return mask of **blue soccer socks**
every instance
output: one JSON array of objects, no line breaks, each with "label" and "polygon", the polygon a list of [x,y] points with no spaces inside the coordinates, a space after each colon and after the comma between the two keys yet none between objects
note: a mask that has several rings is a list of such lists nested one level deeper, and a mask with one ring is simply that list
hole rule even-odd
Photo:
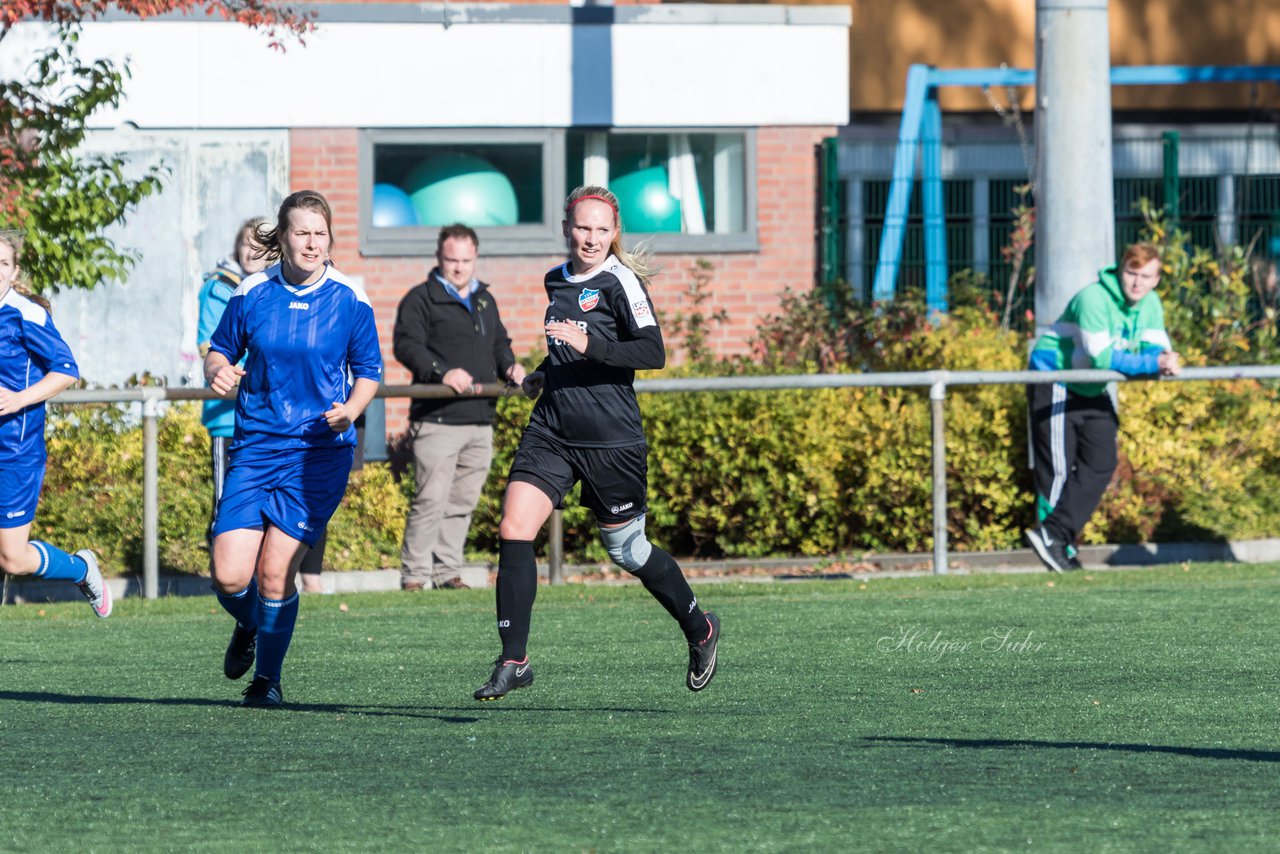
[{"label": "blue soccer socks", "polygon": [[224,609],[244,628],[252,629],[257,627],[259,594],[256,578],[250,580],[248,586],[237,593],[230,594],[224,593],[215,589],[216,597]]},{"label": "blue soccer socks", "polygon": [[32,540],[29,544],[35,548],[40,557],[40,565],[34,574],[38,577],[50,579],[64,579],[78,584],[86,579],[88,572],[88,565],[84,559],[70,554],[45,542]]},{"label": "blue soccer socks", "polygon": [[284,600],[276,600],[259,597],[258,602],[257,629],[257,653],[255,678],[264,677],[275,683],[280,683],[282,665],[293,635],[299,607],[299,596],[296,592]]}]

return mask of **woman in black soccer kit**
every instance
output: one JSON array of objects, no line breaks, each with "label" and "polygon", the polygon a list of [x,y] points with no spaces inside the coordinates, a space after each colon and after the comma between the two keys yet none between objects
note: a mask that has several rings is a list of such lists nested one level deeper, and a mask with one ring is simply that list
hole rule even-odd
[{"label": "woman in black soccer kit", "polygon": [[540,395],[512,462],[500,526],[500,551],[497,581],[497,616],[502,652],[488,681],[473,694],[477,700],[495,700],[534,681],[526,646],[537,585],[534,540],[545,521],[576,482],[582,481],[582,504],[594,511],[604,544],[615,563],[635,575],[679,623],[690,648],[686,687],[700,692],[714,677],[720,621],[712,614],[702,612],[676,560],[645,538],[647,475],[646,443],[633,385],[635,369],[660,369],[665,363],[665,347],[646,288],[648,267],[623,249],[617,198],[605,188],[588,186],[576,189],[568,196],[563,226],[570,260],[545,275],[549,304],[545,317],[548,357],[523,383],[526,395]]}]

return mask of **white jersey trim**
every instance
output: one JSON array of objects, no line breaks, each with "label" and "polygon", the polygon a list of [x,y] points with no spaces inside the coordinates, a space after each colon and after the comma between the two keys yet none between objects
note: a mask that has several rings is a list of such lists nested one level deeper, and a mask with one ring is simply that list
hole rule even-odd
[{"label": "white jersey trim", "polygon": [[342,272],[330,266],[327,277],[337,284],[343,285],[352,291],[356,297],[358,302],[365,304],[372,308],[371,302],[362,286]]},{"label": "white jersey trim", "polygon": [[576,275],[572,273],[572,267],[570,263],[566,262],[559,267],[566,282],[575,284],[588,281],[596,276],[600,272],[608,268],[611,263],[616,264],[617,260],[613,255],[609,255],[601,265],[590,272]]},{"label": "white jersey trim", "polygon": [[42,326],[47,322],[49,315],[45,309],[11,287],[0,302],[1,305],[10,307],[18,311],[24,321]]},{"label": "white jersey trim", "polygon": [[626,296],[632,319],[638,329],[657,325],[652,306],[638,278],[634,272],[610,256],[611,263],[607,263],[607,268],[621,283]]},{"label": "white jersey trim", "polygon": [[602,272],[607,272],[614,276],[623,287],[632,319],[638,329],[658,325],[650,302],[638,278],[633,271],[611,254],[599,267],[587,274],[571,275],[571,265],[567,262],[560,266],[564,280],[569,283],[574,284],[589,282]]},{"label": "white jersey trim", "polygon": [[280,264],[277,263],[243,279],[240,284],[233,293],[233,297],[247,295],[250,291],[258,286],[267,282],[279,272]]},{"label": "white jersey trim", "polygon": [[327,265],[326,273],[318,282],[304,288],[290,284],[284,279],[280,264],[278,263],[244,279],[232,296],[243,296],[248,294],[252,289],[274,279],[296,296],[308,296],[330,281],[347,288],[353,292],[359,302],[372,307],[371,302],[363,288],[352,279],[331,265]]}]

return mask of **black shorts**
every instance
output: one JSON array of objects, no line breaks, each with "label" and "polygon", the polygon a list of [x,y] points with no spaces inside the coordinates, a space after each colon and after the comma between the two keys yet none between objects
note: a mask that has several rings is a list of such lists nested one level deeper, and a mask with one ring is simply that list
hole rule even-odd
[{"label": "black shorts", "polygon": [[538,433],[526,430],[515,453],[507,481],[529,483],[547,494],[556,508],[562,508],[565,496],[578,481],[582,482],[580,504],[593,512],[600,524],[609,525],[625,522],[647,511],[647,446],[643,444],[614,448],[572,448]]}]

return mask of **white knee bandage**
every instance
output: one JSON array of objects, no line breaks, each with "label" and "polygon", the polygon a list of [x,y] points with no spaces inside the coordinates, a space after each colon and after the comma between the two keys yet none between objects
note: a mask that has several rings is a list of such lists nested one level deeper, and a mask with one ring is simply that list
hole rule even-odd
[{"label": "white knee bandage", "polygon": [[641,515],[634,518],[624,525],[612,528],[600,528],[601,539],[614,563],[632,573],[639,571],[647,562],[653,549],[645,535],[645,516]]}]

